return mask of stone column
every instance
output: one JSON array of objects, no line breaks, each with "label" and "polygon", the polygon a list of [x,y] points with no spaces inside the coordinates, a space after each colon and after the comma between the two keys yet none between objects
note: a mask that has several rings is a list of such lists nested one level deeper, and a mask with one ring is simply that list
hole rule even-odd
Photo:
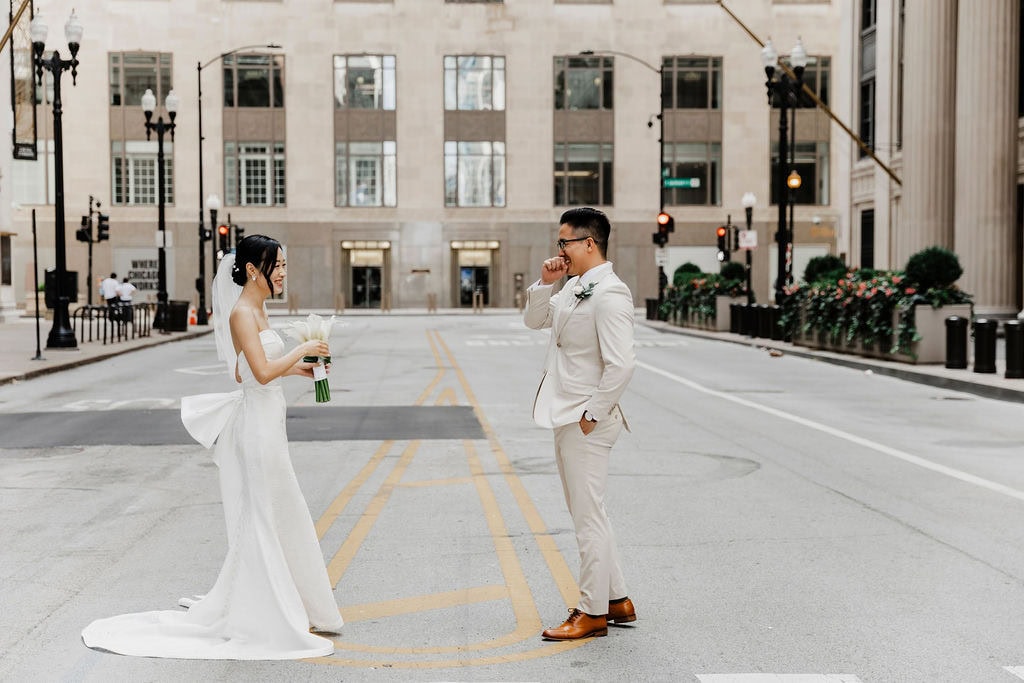
[{"label": "stone column", "polygon": [[[928,246],[953,247],[954,200],[956,45],[957,0],[906,0],[904,39],[902,215],[895,232],[893,267],[903,269],[910,255]],[[968,10],[979,3],[964,0]]]},{"label": "stone column", "polygon": [[1020,0],[985,0],[981,2],[961,2],[958,14],[956,94],[956,196],[954,245],[964,270],[960,287],[974,296],[976,314],[1004,316],[1016,313],[1014,272],[1016,264],[1022,255],[1014,252],[1016,207],[1018,54]]}]

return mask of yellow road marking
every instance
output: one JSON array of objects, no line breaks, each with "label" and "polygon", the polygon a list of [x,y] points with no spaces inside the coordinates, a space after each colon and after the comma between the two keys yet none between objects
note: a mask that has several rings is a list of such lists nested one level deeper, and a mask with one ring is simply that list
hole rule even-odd
[{"label": "yellow road marking", "polygon": [[[473,484],[479,497],[505,583],[501,586],[483,586],[345,607],[344,616],[349,623],[506,599],[510,601],[516,623],[515,631],[487,641],[453,646],[403,648],[353,643],[339,637],[334,641],[336,649],[390,655],[416,655],[457,653],[501,648],[537,637],[541,624],[537,608],[493,490],[472,441],[463,441],[471,476],[409,482],[400,482],[422,442],[418,440],[409,443],[345,541],[327,565],[331,583],[336,586],[366,539],[396,487],[422,487]],[[416,401],[417,406],[426,403],[437,389],[449,368],[453,369],[462,390],[480,422],[491,451],[567,605],[574,605],[579,593],[576,582],[483,412],[464,375],[438,331],[427,331],[427,337],[438,368],[437,374]],[[548,643],[527,651],[451,660],[377,661],[351,659],[333,656],[306,660],[330,665],[401,668],[442,668],[476,666],[528,660],[552,655],[582,646],[592,639]],[[342,491],[317,522],[317,534],[322,538],[356,493],[367,481],[394,446],[394,441],[385,441],[358,474]],[[445,387],[436,396],[434,404],[458,405],[455,387]]]},{"label": "yellow road marking", "polygon": [[456,590],[444,593],[391,600],[345,607],[344,620],[349,623],[405,614],[498,600],[509,598],[509,591],[505,585],[496,585]]}]

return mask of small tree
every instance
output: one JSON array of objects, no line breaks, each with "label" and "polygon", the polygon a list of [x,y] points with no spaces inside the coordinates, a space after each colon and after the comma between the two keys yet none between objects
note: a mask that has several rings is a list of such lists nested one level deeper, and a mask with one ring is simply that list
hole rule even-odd
[{"label": "small tree", "polygon": [[843,276],[847,271],[847,267],[845,263],[835,255],[829,254],[812,257],[806,265],[803,278],[806,283],[813,283],[826,280],[834,282]]},{"label": "small tree", "polygon": [[906,268],[907,279],[923,293],[933,289],[949,289],[962,274],[963,270],[956,255],[950,250],[937,246],[932,246],[913,254],[908,261]]},{"label": "small tree", "polygon": [[701,274],[701,268],[692,262],[685,262],[676,269],[673,275],[673,285],[678,287],[688,282],[696,276]]}]

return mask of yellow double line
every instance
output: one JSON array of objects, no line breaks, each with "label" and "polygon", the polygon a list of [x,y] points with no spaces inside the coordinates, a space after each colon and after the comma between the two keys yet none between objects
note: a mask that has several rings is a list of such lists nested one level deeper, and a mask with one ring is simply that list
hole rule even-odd
[{"label": "yellow double line", "polygon": [[[516,625],[510,633],[488,640],[456,646],[418,647],[385,647],[352,642],[341,636],[334,640],[336,650],[402,657],[379,661],[332,656],[309,660],[319,663],[360,667],[435,668],[475,666],[532,659],[547,656],[583,645],[590,640],[546,643],[529,650],[451,659],[422,659],[415,655],[440,655],[497,650],[532,638],[539,639],[541,623],[537,608],[490,482],[481,463],[476,444],[470,440],[462,441],[470,476],[418,482],[401,482],[421,443],[419,439],[409,442],[343,543],[327,564],[332,585],[337,586],[374,526],[396,487],[417,487],[471,485],[476,489],[505,584],[479,586],[426,595],[346,607],[343,617],[350,623],[506,599],[510,601]],[[457,362],[438,331],[429,329],[426,336],[438,368],[434,378],[416,400],[415,405],[424,405],[436,392],[435,405],[456,405],[456,390],[452,385],[439,390],[450,369],[482,428],[492,455],[567,606],[575,605],[579,594],[577,584],[529,495],[513,468]],[[331,503],[316,523],[317,537],[322,538],[396,445],[394,440],[384,441],[359,472]]]}]

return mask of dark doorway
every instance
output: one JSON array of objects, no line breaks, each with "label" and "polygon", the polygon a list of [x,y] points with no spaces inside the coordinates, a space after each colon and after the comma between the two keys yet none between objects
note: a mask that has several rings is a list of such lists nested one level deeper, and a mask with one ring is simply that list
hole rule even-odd
[{"label": "dark doorway", "polygon": [[382,268],[378,266],[352,266],[352,307],[357,308],[381,308],[381,280]]},{"label": "dark doorway", "polygon": [[489,267],[483,266],[460,266],[460,305],[468,307],[473,306],[473,294],[475,290],[482,293],[484,306],[489,305]]}]

